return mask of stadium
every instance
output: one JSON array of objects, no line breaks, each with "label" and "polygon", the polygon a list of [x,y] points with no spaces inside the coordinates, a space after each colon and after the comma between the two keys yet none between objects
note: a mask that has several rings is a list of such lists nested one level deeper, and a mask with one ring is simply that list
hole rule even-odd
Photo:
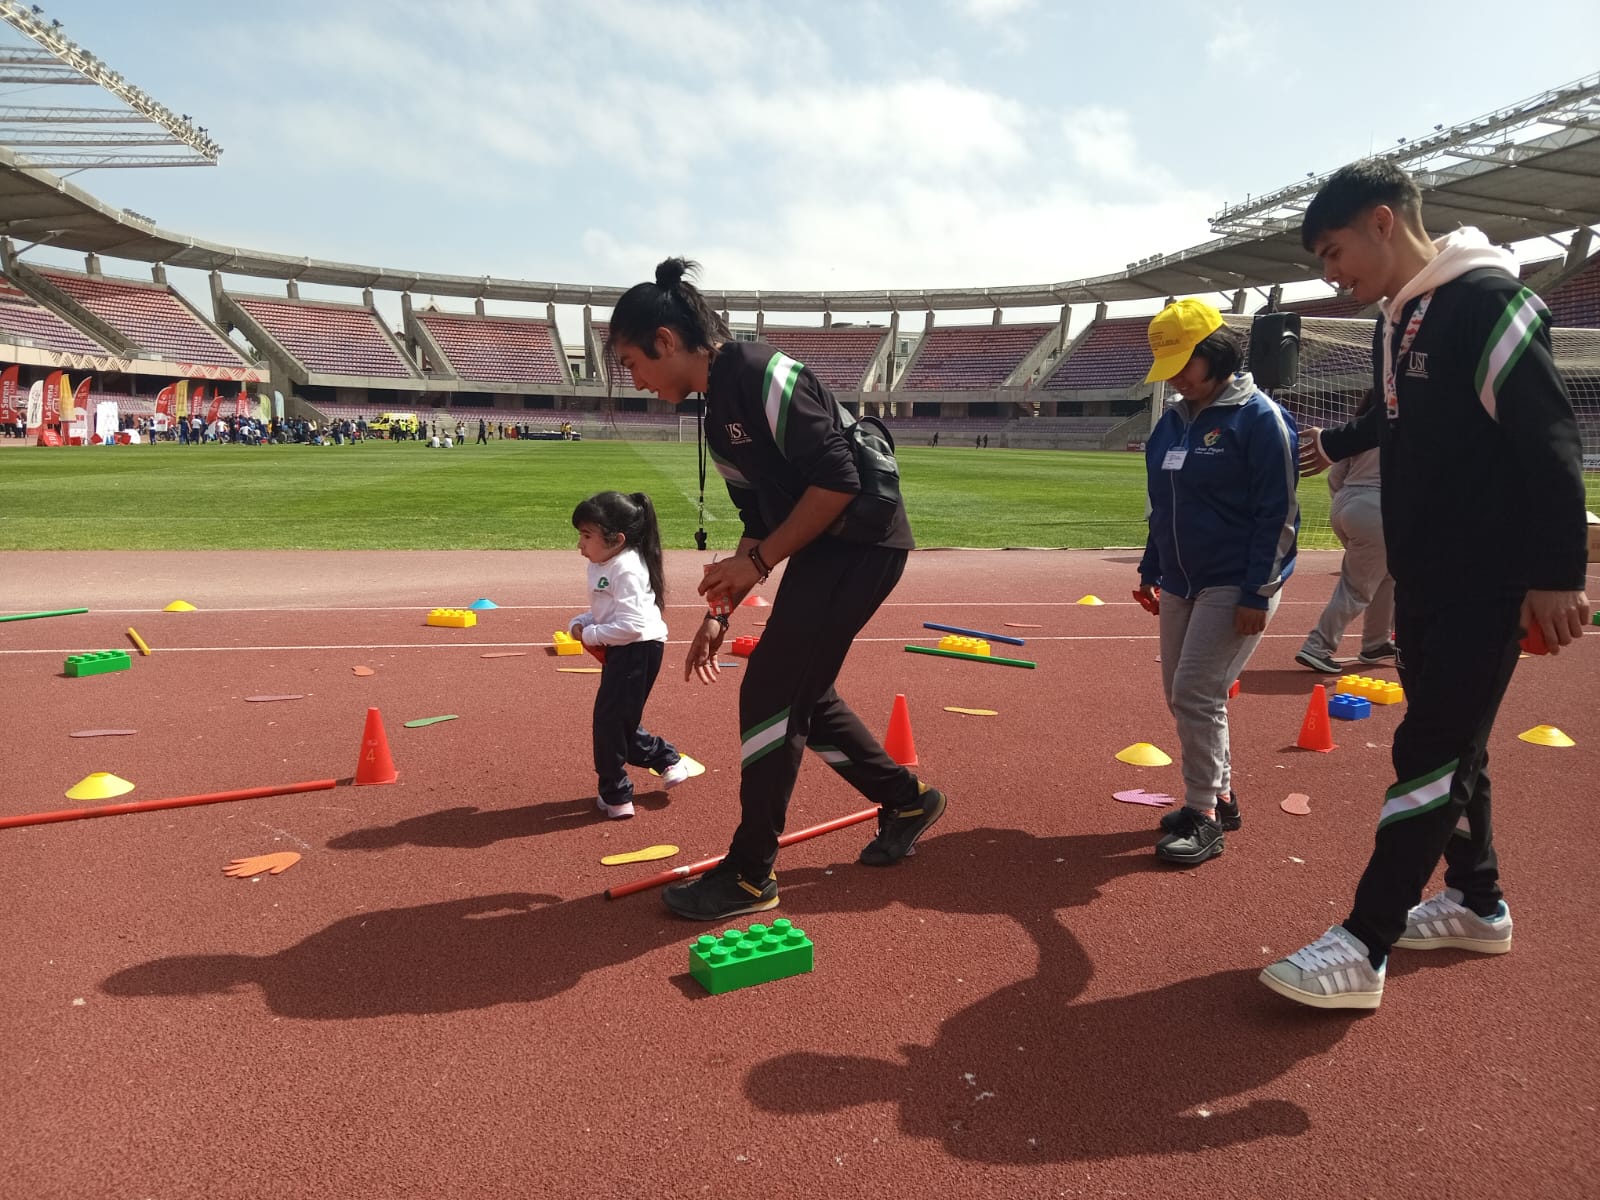
[{"label": "stadium", "polygon": [[[778,272],[755,288],[701,283],[737,341],[764,341],[811,369],[851,413],[880,418],[895,438],[917,552],[853,642],[838,687],[901,766],[950,795],[949,817],[888,870],[862,869],[866,811],[834,748],[809,742],[782,844],[782,915],[816,950],[805,971],[716,995],[696,972],[702,932],[662,908],[659,886],[713,865],[739,808],[746,731],[738,696],[773,610],[755,596],[735,608],[716,688],[703,687],[682,657],[708,619],[696,586],[738,540],[740,511],[697,457],[697,413],[639,389],[606,345],[620,281],[538,282],[494,261],[462,260],[456,273],[298,255],[172,228],[113,201],[104,171],[189,169],[229,230],[221,139],[146,91],[41,7],[0,0],[0,668],[12,734],[0,780],[0,840],[13,934],[0,960],[6,1042],[1,1193],[21,1199],[684,1196],[1270,1196],[1578,1200],[1600,1189],[1591,1149],[1600,1048],[1584,998],[1599,984],[1582,837],[1600,764],[1594,633],[1557,655],[1523,654],[1494,728],[1495,826],[1522,931],[1516,955],[1395,953],[1381,1014],[1317,1013],[1278,1001],[1256,976],[1340,912],[1370,850],[1403,702],[1329,725],[1327,696],[1293,655],[1340,576],[1325,486],[1302,479],[1298,563],[1256,654],[1227,693],[1230,767],[1246,815],[1224,858],[1196,872],[1152,859],[1153,820],[1184,791],[1160,665],[1165,644],[1137,589],[1147,521],[1144,445],[1175,395],[1149,382],[1151,314],[1176,298],[1206,299],[1245,343],[1264,314],[1299,318],[1298,363],[1274,397],[1302,427],[1343,424],[1370,387],[1376,308],[1332,292],[1299,237],[1305,209],[1332,172],[1312,172],[1213,212],[1209,238],[1087,277],[1035,284],[955,277],[944,287],[795,288]],[[1578,416],[1589,509],[1600,497],[1600,72],[1376,149],[1418,181],[1431,234],[1471,225],[1516,254],[1522,282],[1549,305],[1555,358]],[[612,821],[589,752],[600,676],[572,618],[586,595],[572,506],[599,487],[654,495],[664,553],[665,665],[644,718],[701,770],[684,781],[633,758],[637,810]],[[231,76],[223,88],[264,86],[272,49],[256,42]],[[993,639],[973,663],[940,637]]]}]

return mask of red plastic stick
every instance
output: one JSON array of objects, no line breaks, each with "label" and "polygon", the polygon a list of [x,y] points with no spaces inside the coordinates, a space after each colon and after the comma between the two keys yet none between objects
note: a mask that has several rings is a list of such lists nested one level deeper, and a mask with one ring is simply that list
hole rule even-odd
[{"label": "red plastic stick", "polygon": [[283,785],[132,802],[88,808],[60,810],[0,818],[0,829],[184,807],[227,802],[328,789],[336,786],[337,780],[329,779]]},{"label": "red plastic stick", "polygon": [[[615,899],[704,873],[722,861],[723,855],[667,870],[649,877],[608,889],[604,893],[607,899]],[[786,846],[863,822],[878,815],[880,808],[872,807],[853,814],[780,836],[778,843],[780,847]]]}]

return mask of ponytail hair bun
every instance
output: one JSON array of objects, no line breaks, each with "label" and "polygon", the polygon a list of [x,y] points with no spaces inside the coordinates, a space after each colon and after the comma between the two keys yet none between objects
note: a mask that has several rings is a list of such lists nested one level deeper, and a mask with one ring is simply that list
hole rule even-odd
[{"label": "ponytail hair bun", "polygon": [[655,272],[655,282],[659,288],[669,291],[676,290],[686,275],[696,272],[700,264],[678,257],[669,257],[657,265]]}]

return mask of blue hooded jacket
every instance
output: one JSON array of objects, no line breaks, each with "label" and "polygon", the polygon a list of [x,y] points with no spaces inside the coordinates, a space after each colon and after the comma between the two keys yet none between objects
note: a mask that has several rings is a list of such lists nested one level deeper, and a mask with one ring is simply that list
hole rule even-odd
[{"label": "blue hooded jacket", "polygon": [[1241,606],[1263,610],[1294,570],[1299,522],[1297,430],[1292,416],[1258,389],[1248,371],[1235,374],[1215,400],[1191,420],[1186,402],[1175,403],[1160,419],[1146,446],[1150,531],[1140,569],[1140,581],[1187,599],[1210,587],[1237,587]]}]

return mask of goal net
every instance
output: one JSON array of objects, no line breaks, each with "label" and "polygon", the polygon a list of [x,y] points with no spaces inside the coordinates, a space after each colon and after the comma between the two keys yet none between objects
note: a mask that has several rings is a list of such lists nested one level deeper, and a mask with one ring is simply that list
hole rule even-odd
[{"label": "goal net", "polygon": [[698,417],[691,415],[687,416],[680,413],[677,418],[678,428],[678,441],[692,444],[696,442],[696,428]]},{"label": "goal net", "polygon": [[[1300,428],[1336,426],[1350,420],[1371,382],[1371,349],[1374,324],[1371,319],[1304,318],[1302,322],[1299,379],[1294,387],[1276,391],[1273,397],[1291,412]],[[1562,371],[1578,420],[1584,455],[1584,476],[1589,509],[1599,511],[1600,500],[1600,330],[1556,328],[1551,335],[1557,367]],[[1302,520],[1300,546],[1309,549],[1336,549],[1340,546],[1328,522],[1328,492],[1322,476],[1301,481]],[[1228,315],[1226,319],[1248,345],[1250,318]]]}]

